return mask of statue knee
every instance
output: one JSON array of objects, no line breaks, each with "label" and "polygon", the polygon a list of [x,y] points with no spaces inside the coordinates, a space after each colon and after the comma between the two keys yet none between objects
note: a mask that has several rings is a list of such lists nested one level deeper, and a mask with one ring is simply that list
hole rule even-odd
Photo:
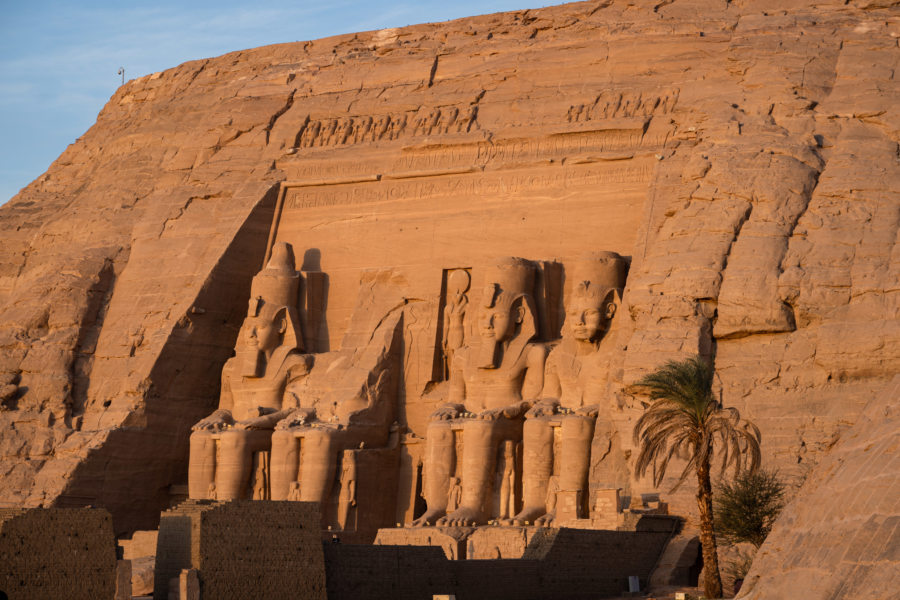
[{"label": "statue knee", "polygon": [[449,422],[443,421],[434,421],[429,424],[426,433],[426,437],[429,442],[443,445],[453,441],[453,433]]},{"label": "statue knee", "polygon": [[320,453],[329,451],[334,446],[335,436],[333,432],[329,430],[317,429],[310,429],[310,431],[303,436],[303,441],[305,448],[312,452]]},{"label": "statue knee", "polygon": [[533,418],[526,420],[523,426],[523,437],[526,439],[540,439],[552,435],[552,428],[546,420],[541,418]]},{"label": "statue knee", "polygon": [[245,453],[248,447],[248,443],[247,436],[242,431],[228,431],[222,433],[220,439],[220,449],[223,454],[239,455]]},{"label": "statue knee", "polygon": [[463,430],[465,438],[480,439],[490,439],[493,433],[497,428],[496,423],[493,421],[485,419],[470,419],[465,422]]},{"label": "statue knee", "polygon": [[216,441],[213,437],[211,432],[205,431],[196,431],[191,434],[189,442],[190,450],[190,455],[193,457],[200,457],[215,451],[215,443]]},{"label": "statue knee", "polygon": [[563,437],[580,438],[589,437],[593,435],[594,423],[594,418],[580,415],[571,415],[562,420],[562,433]]},{"label": "statue knee", "polygon": [[294,444],[297,439],[293,431],[286,430],[275,430],[272,435],[271,440],[273,454],[278,449],[284,449],[289,448]]}]

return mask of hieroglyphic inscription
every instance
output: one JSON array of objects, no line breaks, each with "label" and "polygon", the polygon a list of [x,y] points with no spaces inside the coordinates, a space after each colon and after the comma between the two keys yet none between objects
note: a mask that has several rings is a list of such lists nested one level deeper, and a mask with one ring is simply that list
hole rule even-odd
[{"label": "hieroglyphic inscription", "polygon": [[643,128],[571,132],[548,136],[538,139],[502,139],[492,142],[482,141],[477,143],[452,146],[439,146],[405,151],[401,158],[394,165],[397,170],[415,170],[462,164],[470,164],[488,168],[493,163],[505,164],[520,163],[524,164],[551,159],[561,160],[569,156],[632,149],[642,145]]},{"label": "hieroglyphic inscription", "polygon": [[314,187],[295,187],[287,189],[284,206],[288,209],[299,209],[372,204],[395,201],[416,200],[439,197],[473,196],[487,198],[500,197],[525,191],[546,189],[561,190],[581,186],[597,186],[648,181],[652,175],[653,165],[645,163],[621,166],[604,165],[579,168],[560,168],[538,173],[522,171],[504,174],[496,173],[484,173],[404,179],[384,180],[376,183],[344,184]]},{"label": "hieroglyphic inscription", "polygon": [[648,139],[641,127],[595,130],[582,130],[574,132],[564,132],[535,139],[518,138],[510,139],[480,140],[476,142],[404,147],[397,158],[387,158],[382,154],[373,162],[367,162],[356,157],[352,160],[305,160],[294,163],[288,166],[292,179],[323,178],[334,178],[369,172],[400,173],[476,166],[489,170],[495,166],[504,168],[516,163],[527,164],[545,160],[562,160],[568,157],[657,146],[664,142],[664,138]]},{"label": "hieroglyphic inscription", "polygon": [[367,142],[395,140],[401,138],[453,133],[465,133],[471,131],[476,125],[478,107],[474,103],[460,106],[422,107],[417,110],[371,116],[351,116],[307,121],[297,135],[296,148],[330,147]]},{"label": "hieroglyphic inscription", "polygon": [[679,91],[675,89],[665,91],[645,92],[626,92],[604,91],[589,102],[570,106],[567,115],[568,122],[582,122],[594,120],[627,117],[646,117],[670,113],[677,101]]}]

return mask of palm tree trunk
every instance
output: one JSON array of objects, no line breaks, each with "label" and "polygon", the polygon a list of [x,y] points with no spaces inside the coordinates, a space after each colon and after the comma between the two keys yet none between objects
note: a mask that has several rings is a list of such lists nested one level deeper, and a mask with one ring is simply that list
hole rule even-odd
[{"label": "palm tree trunk", "polygon": [[700,518],[700,524],[704,577],[703,586],[705,599],[722,598],[722,584],[718,562],[716,541],[714,533],[712,495],[712,489],[710,475],[710,465],[708,460],[702,460],[697,467],[698,486],[697,499]]}]

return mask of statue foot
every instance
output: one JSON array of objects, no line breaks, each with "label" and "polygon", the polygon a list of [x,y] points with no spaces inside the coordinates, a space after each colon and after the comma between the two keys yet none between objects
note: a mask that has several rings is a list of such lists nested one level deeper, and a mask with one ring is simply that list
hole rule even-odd
[{"label": "statue foot", "polygon": [[543,517],[546,513],[546,508],[542,506],[534,507],[526,507],[512,518],[512,524],[518,526],[535,525],[538,518]]},{"label": "statue foot", "polygon": [[486,519],[481,511],[470,507],[461,507],[454,512],[439,519],[437,524],[440,526],[461,527],[469,527],[485,523]]},{"label": "statue foot", "polygon": [[555,514],[549,513],[537,518],[534,522],[535,526],[546,527],[552,527],[555,519]]},{"label": "statue foot", "polygon": [[412,522],[412,527],[422,527],[435,525],[440,518],[444,515],[445,511],[442,509],[431,509],[433,510],[428,510],[421,516]]}]

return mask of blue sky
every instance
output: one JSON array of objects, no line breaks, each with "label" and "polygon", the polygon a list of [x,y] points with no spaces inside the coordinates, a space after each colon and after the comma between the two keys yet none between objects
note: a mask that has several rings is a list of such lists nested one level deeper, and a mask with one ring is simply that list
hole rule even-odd
[{"label": "blue sky", "polygon": [[314,39],[349,32],[379,29],[545,5],[538,0],[426,0],[397,2],[350,0],[325,2],[272,0],[252,9],[251,3],[228,0],[175,2],[168,0],[152,2],[0,0],[0,199],[1,205],[41,174],[64,149],[92,125],[104,104],[120,84],[119,67],[124,67],[127,80],[176,66],[184,62],[268,44]]}]

